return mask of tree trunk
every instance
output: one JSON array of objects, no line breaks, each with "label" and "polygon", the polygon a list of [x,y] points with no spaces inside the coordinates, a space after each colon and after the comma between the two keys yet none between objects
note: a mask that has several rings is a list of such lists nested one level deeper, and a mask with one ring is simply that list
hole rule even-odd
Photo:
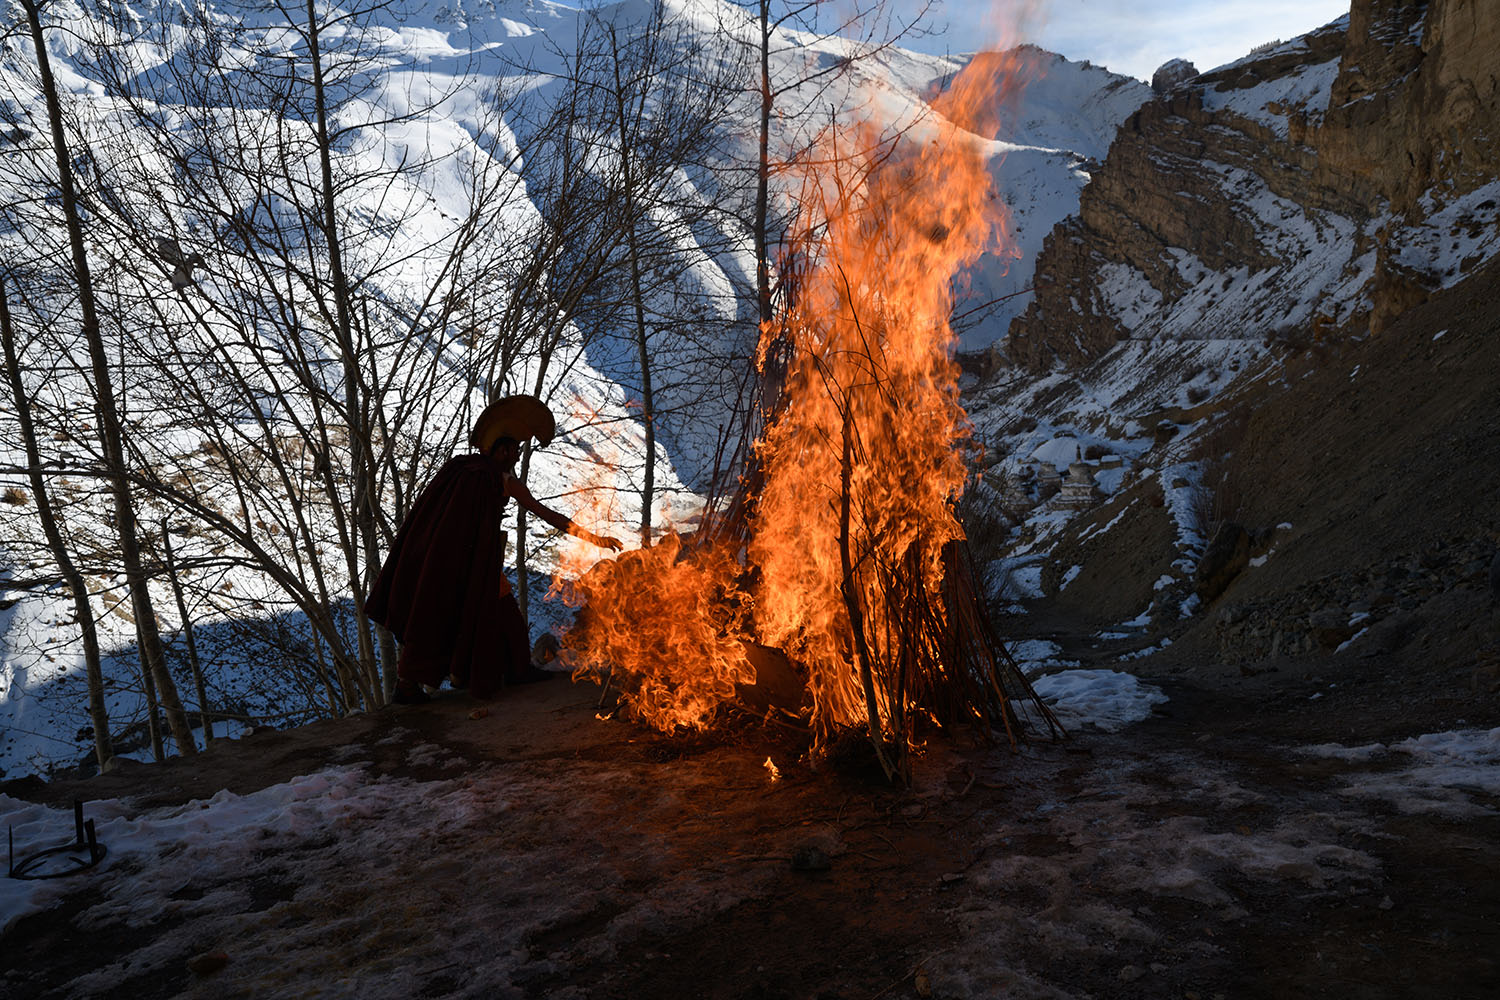
[{"label": "tree trunk", "polygon": [[204,678],[193,633],[192,625],[181,584],[177,574],[171,546],[169,524],[164,520],[161,527],[165,571],[171,586],[179,615],[197,698],[201,723],[204,730],[205,745],[213,744],[215,738],[213,723],[209,709]]},{"label": "tree trunk", "polygon": [[381,702],[389,705],[395,687],[398,652],[394,636],[386,627],[377,623],[375,629],[382,671]]},{"label": "tree trunk", "polygon": [[373,479],[367,461],[369,423],[364,419],[359,390],[361,379],[352,330],[352,297],[343,268],[342,252],[337,225],[336,192],[333,175],[323,65],[315,0],[307,0],[309,56],[313,73],[314,101],[322,191],[323,229],[326,240],[344,382],[344,410],[350,450],[350,469],[353,482],[352,538],[346,556],[350,563],[350,584],[360,660],[355,689],[344,693],[344,708],[357,708],[353,702],[356,692],[370,708],[375,706],[374,692],[383,686],[372,642],[370,624],[364,612],[365,585],[358,566],[365,549],[361,539],[374,539],[376,529],[371,493]]},{"label": "tree trunk", "polygon": [[760,0],[759,22],[761,34],[760,55],[760,110],[758,144],[757,183],[754,220],[752,224],[756,267],[758,317],[761,324],[769,322],[773,316],[768,257],[769,253],[768,223],[769,205],[769,139],[773,102],[769,54],[773,27],[770,18],[770,0]]},{"label": "tree trunk", "polygon": [[[526,547],[527,531],[527,511],[517,503],[516,508],[516,545],[517,549],[514,561],[517,579],[516,596],[523,619],[529,623],[529,570]],[[533,450],[530,441],[525,447],[521,463],[520,480],[525,483]]]},{"label": "tree trunk", "polygon": [[27,14],[51,128],[62,206],[67,226],[74,272],[95,385],[99,434],[112,490],[123,566],[130,592],[143,659],[156,687],[180,753],[191,756],[198,750],[164,658],[146,575],[141,562],[134,505],[124,459],[123,434],[115,402],[86,253],[69,152],[63,130],[62,111],[35,0],[21,0]]},{"label": "tree trunk", "polygon": [[74,609],[82,635],[90,713],[97,762],[102,770],[113,756],[107,708],[104,696],[101,656],[96,627],[85,579],[72,560],[53,511],[45,479],[41,471],[41,459],[30,406],[21,377],[19,360],[3,276],[0,276],[0,340],[3,344],[5,362],[25,448],[29,477],[40,520],[53,557],[72,594]]},{"label": "tree trunk", "polygon": [[656,454],[654,426],[655,420],[648,332],[644,304],[637,229],[637,195],[631,160],[634,151],[629,134],[629,118],[625,85],[620,73],[621,55],[614,25],[609,28],[614,77],[614,96],[620,163],[622,196],[624,200],[626,245],[631,285],[630,289],[635,325],[635,336],[641,373],[645,455],[640,535],[643,547],[651,545],[652,507],[654,496],[654,469]]},{"label": "tree trunk", "polygon": [[[159,705],[156,686],[152,674],[143,655],[138,658],[143,691],[147,709],[147,729],[154,762],[162,762],[165,758],[164,739],[160,728]],[[144,645],[139,622],[136,626],[139,651]]]}]

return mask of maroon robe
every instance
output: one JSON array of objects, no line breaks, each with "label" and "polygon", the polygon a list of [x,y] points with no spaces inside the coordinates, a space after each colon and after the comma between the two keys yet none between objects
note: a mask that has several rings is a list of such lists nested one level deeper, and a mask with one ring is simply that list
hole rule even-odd
[{"label": "maroon robe", "polygon": [[364,607],[370,618],[386,626],[401,643],[398,677],[437,688],[450,674],[459,687],[466,684],[474,696],[488,699],[500,690],[503,678],[515,678],[529,663],[528,631],[503,570],[505,538],[501,525],[506,503],[502,470],[483,453],[452,458],[442,466],[414,504],[401,527]]}]

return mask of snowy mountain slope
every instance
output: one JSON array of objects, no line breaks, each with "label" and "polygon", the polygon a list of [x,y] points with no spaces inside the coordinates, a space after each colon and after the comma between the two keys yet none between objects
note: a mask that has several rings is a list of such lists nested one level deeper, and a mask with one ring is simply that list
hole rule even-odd
[{"label": "snowy mountain slope", "polygon": [[[535,456],[529,480],[536,496],[569,512],[595,507],[590,524],[624,533],[639,522],[643,432],[638,368],[626,311],[602,306],[588,329],[581,318],[558,330],[557,352],[544,376],[540,357],[523,353],[498,371],[484,349],[477,293],[502,301],[528,276],[522,248],[546,241],[555,199],[538,140],[549,137],[564,72],[578,69],[580,41],[604,24],[634,30],[651,6],[634,1],[588,12],[543,2],[477,3],[468,0],[373,24],[349,22],[326,36],[334,51],[356,51],[366,69],[340,103],[335,123],[348,137],[336,165],[348,181],[349,268],[388,321],[443,332],[371,350],[392,384],[420,385],[422,419],[399,442],[407,492],[461,443],[468,421],[489,392],[541,389],[559,413],[560,442]],[[714,170],[751,159],[754,133],[742,93],[709,157],[669,171],[648,228],[671,253],[644,304],[661,325],[651,333],[650,353],[670,378],[657,385],[657,524],[691,520],[755,339],[744,173]],[[210,113],[184,102],[204,80],[193,75],[195,26],[173,2],[114,5],[107,20],[77,2],[49,6],[48,16],[70,29],[47,34],[58,77],[96,155],[78,161],[88,179],[122,168],[171,188],[174,157]],[[1043,69],[995,144],[994,167],[1020,249],[980,265],[968,300],[976,307],[1025,285],[1039,236],[1075,207],[1088,163],[1102,156],[1112,130],[1149,92],[1132,81],[1037,52]],[[235,199],[266,226],[315,204],[316,159],[308,145],[286,172],[291,187],[265,202],[248,181],[216,195],[225,206],[184,198],[169,206],[135,179],[90,236],[113,296],[146,327],[181,322],[154,239],[162,233],[203,258],[187,301],[251,304],[257,279],[237,235]],[[9,540],[4,549],[5,732],[0,768],[32,770],[83,758],[88,744],[76,624],[60,590],[35,583],[51,574],[31,510],[24,501],[1,508]],[[207,676],[207,701],[221,717],[283,724],[328,710],[323,693],[298,674],[297,657],[312,649],[299,608],[261,573],[237,564],[187,574],[188,599]],[[913,122],[960,62],[894,49],[851,67],[846,79],[793,84],[810,69],[840,65],[852,52],[848,42],[785,31],[777,39],[773,69],[784,84],[772,155],[791,155],[820,123],[803,108],[833,104],[844,117],[876,110],[894,120]],[[208,504],[231,513],[244,504],[245,538],[228,546],[213,532],[174,533],[179,558],[193,565],[231,559],[250,540],[289,561],[299,558],[289,522],[269,494],[238,496],[222,485],[223,449],[163,396],[159,412],[136,410],[143,458],[160,477],[194,483]],[[269,384],[221,393],[226,440],[266,454],[341,391],[335,382],[267,404]],[[739,71],[755,29],[742,8],[716,0],[672,0],[670,45],[723,72]],[[120,613],[102,619],[110,715],[134,733],[121,752],[146,754],[132,622]],[[14,216],[4,237],[7,269],[58,290],[62,321],[72,307],[57,257],[59,224]],[[263,60],[301,44],[264,7],[226,5],[209,16],[242,19],[232,59]],[[337,348],[300,307],[292,329],[247,331],[246,358],[313,344],[325,372]],[[4,67],[9,112],[30,136],[46,134],[25,48],[12,47]],[[216,95],[219,118],[249,129],[302,131],[244,90]],[[489,185],[491,230],[512,240],[454,258],[481,181]],[[46,203],[48,160],[8,158],[12,205]],[[86,549],[97,603],[122,611],[123,581],[104,572],[109,554]],[[77,377],[27,375],[58,414],[88,391]],[[1021,300],[994,309],[972,308],[968,342],[983,347]],[[335,562],[339,536],[329,508],[313,510],[307,529],[322,558]],[[82,502],[68,515],[72,533],[108,538],[103,507]],[[528,541],[532,570],[552,564],[552,541],[533,532]],[[598,144],[580,164],[605,184],[613,163]],[[149,142],[133,137],[137,113],[172,126]],[[521,297],[518,316],[547,325],[545,302]],[[165,630],[181,627],[165,587],[155,596]],[[533,594],[532,625],[546,628],[560,613]],[[169,655],[187,693],[182,635],[177,632]],[[19,445],[7,422],[4,463],[20,465]],[[778,179],[781,212],[795,208],[790,180]],[[303,239],[288,250],[317,263],[317,244]],[[129,399],[157,392],[143,380],[123,386]],[[316,452],[301,445],[302,476],[314,471]],[[149,501],[143,514],[153,523],[171,512]],[[91,461],[87,434],[66,447]],[[23,477],[7,475],[3,486],[28,493]],[[115,78],[137,95],[126,104]],[[272,367],[259,378],[288,381]]]},{"label": "snowy mountain slope", "polygon": [[1204,677],[1224,664],[1247,677],[1335,656],[1335,667],[1354,673],[1353,651],[1407,673],[1413,632],[1423,622],[1421,677],[1477,692],[1495,652],[1493,628],[1484,627],[1483,571],[1494,559],[1493,462],[1482,442],[1494,434],[1493,287],[1500,242],[1500,81],[1483,50],[1497,27],[1467,0],[1421,4],[1358,0],[1347,19],[1182,83],[1131,115],[1082,196],[1079,213],[1054,229],[1037,265],[1037,298],[1012,326],[1005,350],[1016,367],[990,362],[965,397],[990,464],[970,500],[993,545],[992,575],[1011,598],[1045,599],[1045,614],[1091,625],[1115,656],[1147,656]]},{"label": "snowy mountain slope", "polygon": [[960,308],[960,316],[972,310],[973,325],[962,328],[961,348],[968,351],[982,350],[1003,339],[1013,319],[1023,314],[1033,299],[1034,269],[1048,234],[1059,224],[1077,213],[1080,194],[1112,143],[1119,125],[1151,96],[1148,87],[1085,62],[1076,64],[1051,53],[1022,47],[1028,53],[1033,76],[1026,85],[1013,115],[1003,117],[999,140],[1013,145],[995,157],[993,172],[1013,215],[1008,254],[986,254],[972,271],[969,300]]}]

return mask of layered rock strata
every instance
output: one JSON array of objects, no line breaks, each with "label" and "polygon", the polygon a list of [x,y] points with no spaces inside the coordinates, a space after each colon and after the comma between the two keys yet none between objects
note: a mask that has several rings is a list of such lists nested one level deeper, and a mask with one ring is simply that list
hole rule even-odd
[{"label": "layered rock strata", "polygon": [[1349,16],[1306,36],[1181,83],[1141,107],[1121,128],[1105,160],[1082,193],[1079,212],[1053,228],[1036,263],[1034,301],[1009,327],[1009,358],[1036,370],[1092,360],[1124,339],[1274,338],[1295,330],[1320,336],[1376,330],[1435,288],[1448,286],[1500,249],[1495,133],[1500,112],[1500,20],[1484,12],[1492,0],[1356,0]]}]

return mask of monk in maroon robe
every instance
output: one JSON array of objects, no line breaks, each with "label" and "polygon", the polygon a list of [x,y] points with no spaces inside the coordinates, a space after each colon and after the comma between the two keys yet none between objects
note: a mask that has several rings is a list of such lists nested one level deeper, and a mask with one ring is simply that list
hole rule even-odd
[{"label": "monk in maroon robe", "polygon": [[624,547],[618,539],[591,533],[537,501],[515,473],[522,441],[530,436],[544,446],[552,439],[555,425],[550,411],[533,396],[513,396],[493,402],[479,417],[469,442],[478,452],[453,458],[444,464],[416,501],[400,529],[364,607],[369,617],[389,628],[401,644],[394,701],[407,705],[428,700],[422,686],[437,688],[445,678],[480,698],[491,698],[505,684],[533,679],[528,630],[503,568],[505,536],[500,525],[510,499],[551,526],[613,551]]}]

